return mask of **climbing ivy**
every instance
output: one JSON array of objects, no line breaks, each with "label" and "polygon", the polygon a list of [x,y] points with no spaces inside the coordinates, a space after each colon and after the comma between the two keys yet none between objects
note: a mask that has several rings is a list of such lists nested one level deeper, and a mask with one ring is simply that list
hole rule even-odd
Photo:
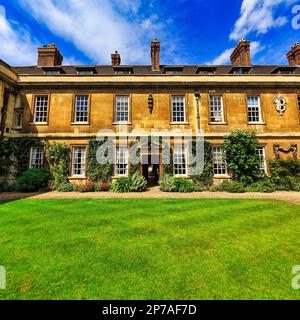
[{"label": "climbing ivy", "polygon": [[10,164],[14,167],[15,173],[17,177],[21,175],[22,173],[28,169],[28,167],[30,159],[30,149],[33,147],[41,147],[43,146],[43,142],[41,139],[37,138],[14,138],[9,140],[9,146],[11,157],[12,163]]},{"label": "climbing ivy", "polygon": [[10,142],[9,140],[4,138],[0,138],[0,176],[5,176],[8,174],[9,168],[12,163],[11,154],[12,153],[11,150]]},{"label": "climbing ivy", "polygon": [[252,183],[261,175],[260,168],[260,163],[258,155],[256,151],[258,146],[258,142],[255,131],[245,131],[237,130],[225,138],[224,147],[224,155],[226,159],[228,169],[232,172],[233,179],[248,185]]},{"label": "climbing ivy", "polygon": [[97,151],[99,147],[101,147],[102,144],[106,142],[106,140],[102,141],[91,140],[89,143],[88,150],[87,171],[87,176],[89,180],[94,181],[108,182],[111,180],[113,173],[113,164],[108,163],[106,164],[99,164],[97,160]]},{"label": "climbing ivy", "polygon": [[[213,184],[213,162],[212,145],[209,141],[204,141],[204,166],[202,174],[192,176],[193,181],[196,183],[201,184],[208,188]],[[199,156],[199,150],[197,154],[197,144],[195,140],[193,140],[192,143],[192,153],[193,157]],[[197,160],[195,163],[191,165],[191,167],[195,167],[200,164]]]},{"label": "climbing ivy", "polygon": [[49,162],[50,167],[50,171],[53,181],[52,186],[55,190],[60,184],[68,182],[69,164],[69,155],[70,153],[69,146],[63,143],[55,143],[57,142],[50,143],[47,141],[45,141],[44,144],[46,147],[46,155]]}]

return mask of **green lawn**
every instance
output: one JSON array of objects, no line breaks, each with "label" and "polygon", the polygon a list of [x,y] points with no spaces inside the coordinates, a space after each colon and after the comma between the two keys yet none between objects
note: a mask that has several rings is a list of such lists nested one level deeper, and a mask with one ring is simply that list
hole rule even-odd
[{"label": "green lawn", "polygon": [[300,290],[292,290],[291,283],[293,266],[300,265],[300,206],[269,200],[224,200],[156,199],[101,200],[80,199],[76,200],[20,200],[0,204],[0,264],[6,268],[7,278],[7,290],[0,290],[0,299],[300,299]]}]

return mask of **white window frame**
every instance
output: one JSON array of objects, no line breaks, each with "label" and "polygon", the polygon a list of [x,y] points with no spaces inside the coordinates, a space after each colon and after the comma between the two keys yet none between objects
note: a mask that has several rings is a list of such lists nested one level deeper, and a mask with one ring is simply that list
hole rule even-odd
[{"label": "white window frame", "polygon": [[[185,123],[186,121],[186,105],[185,96],[183,95],[172,95],[171,98],[171,113],[172,123]],[[174,111],[174,109],[175,107],[180,108],[177,106],[174,106],[174,103],[182,103],[183,101],[183,111],[177,111],[179,110]],[[177,120],[180,116],[176,116],[176,120],[175,118],[175,113],[181,113],[179,112],[183,112],[183,120]],[[179,98],[182,98],[182,100],[181,102],[175,101],[174,100]]]},{"label": "white window frame", "polygon": [[[23,110],[17,109],[14,110],[13,121],[13,129],[22,129],[23,117]],[[18,124],[16,123],[17,119],[17,113],[20,117],[20,124]]]},{"label": "white window frame", "polygon": [[[86,164],[87,146],[85,145],[73,145],[72,148],[72,177],[86,177]],[[81,173],[79,174],[74,172],[78,169],[75,168],[75,165],[79,165],[79,161],[74,161],[78,159],[75,159],[76,153],[75,155],[75,150],[79,148],[83,148],[84,150],[83,157],[82,157],[80,165],[81,165]]]},{"label": "white window frame", "polygon": [[[209,98],[209,109],[210,123],[217,124],[223,123],[225,122],[224,111],[223,96],[221,95],[211,95]],[[217,98],[218,98],[220,99],[220,103],[221,111],[217,110],[219,107],[219,105],[213,104],[211,103]],[[213,120],[213,119],[213,113],[217,113],[218,111],[220,114],[220,120],[218,121],[216,121],[216,119]],[[217,118],[218,117],[214,117],[215,118]]]},{"label": "white window frame", "polygon": [[[129,166],[128,162],[129,156],[129,151],[127,145],[117,145],[115,151],[115,170],[114,168],[115,176],[118,177],[127,177],[128,175]],[[118,162],[120,161],[120,151],[121,149],[124,153],[122,157],[122,162]],[[120,171],[125,169],[124,173],[120,173]]]},{"label": "white window frame", "polygon": [[[247,122],[251,124],[257,124],[262,123],[262,113],[260,97],[259,95],[247,95]],[[258,108],[258,120],[256,121],[250,120],[250,113],[253,112],[251,113],[257,112],[253,110],[255,108],[259,107]],[[249,98],[253,98],[254,97],[258,99],[258,105],[256,106],[249,106]],[[251,107],[253,109],[251,111],[250,109]]]},{"label": "white window frame", "polygon": [[[49,95],[36,95],[34,98],[34,115],[33,120],[34,124],[47,124],[48,120],[49,104]],[[37,103],[39,98],[47,98],[47,104],[41,105],[38,106]],[[36,117],[42,117],[37,115],[41,113],[46,113],[45,119],[42,121],[39,120],[41,119]],[[37,108],[45,108],[42,110],[37,110]]]},{"label": "white window frame", "polygon": [[[126,124],[130,123],[130,96],[128,95],[116,95],[115,100],[115,123],[124,124]],[[118,106],[118,99],[120,99],[121,98],[126,98],[127,100],[127,120],[119,120],[118,117],[118,113],[126,113],[126,111],[118,111],[118,107],[122,108],[121,107],[123,106]],[[125,102],[121,102],[119,103],[123,103]],[[124,106],[123,107],[124,109]]]},{"label": "white window frame", "polygon": [[[261,145],[257,147],[256,151],[259,157],[260,163],[260,171],[266,173],[267,175],[267,168],[266,153],[265,146]],[[262,153],[259,152],[262,151]]]},{"label": "white window frame", "polygon": [[[185,145],[174,145],[173,152],[173,173],[175,177],[188,177],[188,157],[187,146]],[[185,164],[184,170],[186,172],[180,173],[176,173],[176,171],[175,166],[178,165],[182,166]],[[180,161],[180,163],[175,163],[175,159],[176,153],[180,153],[178,152],[181,151],[181,160],[184,159],[184,164],[183,161]],[[184,155],[184,157],[183,159],[182,155]],[[178,150],[179,149],[180,147],[180,150]],[[181,168],[180,170],[182,170]]]},{"label": "white window frame", "polygon": [[[89,122],[89,107],[90,99],[89,95],[75,95],[74,104],[74,113],[73,122],[79,124],[83,123],[84,124],[90,123]],[[77,104],[79,99],[80,99],[84,98],[82,97],[87,98],[86,103],[86,111],[81,110],[85,104],[83,105],[81,101],[80,105]],[[80,113],[83,114],[87,113],[86,114],[86,120],[77,120],[77,117]],[[82,115],[78,117],[80,118],[85,117],[85,116]]]},{"label": "white window frame", "polygon": [[[228,170],[226,161],[223,157],[223,146],[221,145],[214,145],[212,149],[213,155],[213,172],[215,177],[228,177]],[[218,156],[220,155],[221,157],[216,157],[216,150],[218,154]],[[216,173],[216,169],[218,171],[223,171],[220,173]],[[216,168],[215,169],[215,164],[218,167]]]},{"label": "white window frame", "polygon": [[[29,168],[32,169],[38,169],[43,168],[44,162],[44,148],[40,147],[32,147],[30,150],[30,157]],[[36,163],[36,160],[40,160],[39,163]],[[38,158],[37,155],[40,155]],[[34,160],[34,164],[33,162]]]}]

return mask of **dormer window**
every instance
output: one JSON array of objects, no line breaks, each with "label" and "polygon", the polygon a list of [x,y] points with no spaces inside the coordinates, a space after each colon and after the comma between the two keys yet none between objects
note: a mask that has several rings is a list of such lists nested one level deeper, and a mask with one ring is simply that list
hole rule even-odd
[{"label": "dormer window", "polygon": [[164,72],[165,74],[174,75],[178,75],[182,74],[183,70],[183,68],[165,68]]},{"label": "dormer window", "polygon": [[77,69],[77,74],[82,75],[86,75],[95,74],[96,72],[95,73],[95,68],[93,67],[79,67],[75,68]]},{"label": "dormer window", "polygon": [[249,74],[251,70],[251,67],[235,67],[231,69],[230,73],[233,74]]},{"label": "dormer window", "polygon": [[216,68],[215,68],[199,67],[197,71],[197,74],[204,75],[215,74],[216,70]]},{"label": "dormer window", "polygon": [[131,68],[125,67],[127,68],[121,67],[117,67],[119,68],[114,68],[114,73],[118,75],[133,74],[133,69]]},{"label": "dormer window", "polygon": [[287,75],[294,74],[295,70],[295,67],[290,67],[286,66],[288,67],[280,67],[276,68],[273,72],[272,70],[272,74],[280,74]]},{"label": "dormer window", "polygon": [[44,67],[43,69],[45,74],[50,75],[58,75],[62,73],[63,73],[61,68],[59,67],[60,68],[54,67],[46,67],[46,68]]}]

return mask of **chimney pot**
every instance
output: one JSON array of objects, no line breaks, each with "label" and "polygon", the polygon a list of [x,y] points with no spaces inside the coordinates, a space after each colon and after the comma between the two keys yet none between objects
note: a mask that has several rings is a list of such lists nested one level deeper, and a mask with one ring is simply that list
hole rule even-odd
[{"label": "chimney pot", "polygon": [[287,57],[289,65],[300,65],[300,45],[297,41],[291,48],[291,50],[287,53]]},{"label": "chimney pot", "polygon": [[112,66],[119,66],[121,63],[121,57],[119,53],[117,52],[119,51],[115,51],[115,53],[111,54]]},{"label": "chimney pot", "polygon": [[151,52],[152,70],[155,71],[160,71],[160,42],[156,39],[158,38],[154,38],[154,39],[151,44]]},{"label": "chimney pot", "polygon": [[232,65],[247,66],[251,66],[251,60],[250,45],[250,41],[248,41],[244,38],[243,37],[235,48],[230,58],[231,60]]},{"label": "chimney pot", "polygon": [[60,66],[62,65],[63,57],[59,49],[54,45],[56,44],[50,44],[48,45],[44,45],[43,47],[39,48],[38,49],[38,61],[37,65],[40,67],[45,67]]}]

